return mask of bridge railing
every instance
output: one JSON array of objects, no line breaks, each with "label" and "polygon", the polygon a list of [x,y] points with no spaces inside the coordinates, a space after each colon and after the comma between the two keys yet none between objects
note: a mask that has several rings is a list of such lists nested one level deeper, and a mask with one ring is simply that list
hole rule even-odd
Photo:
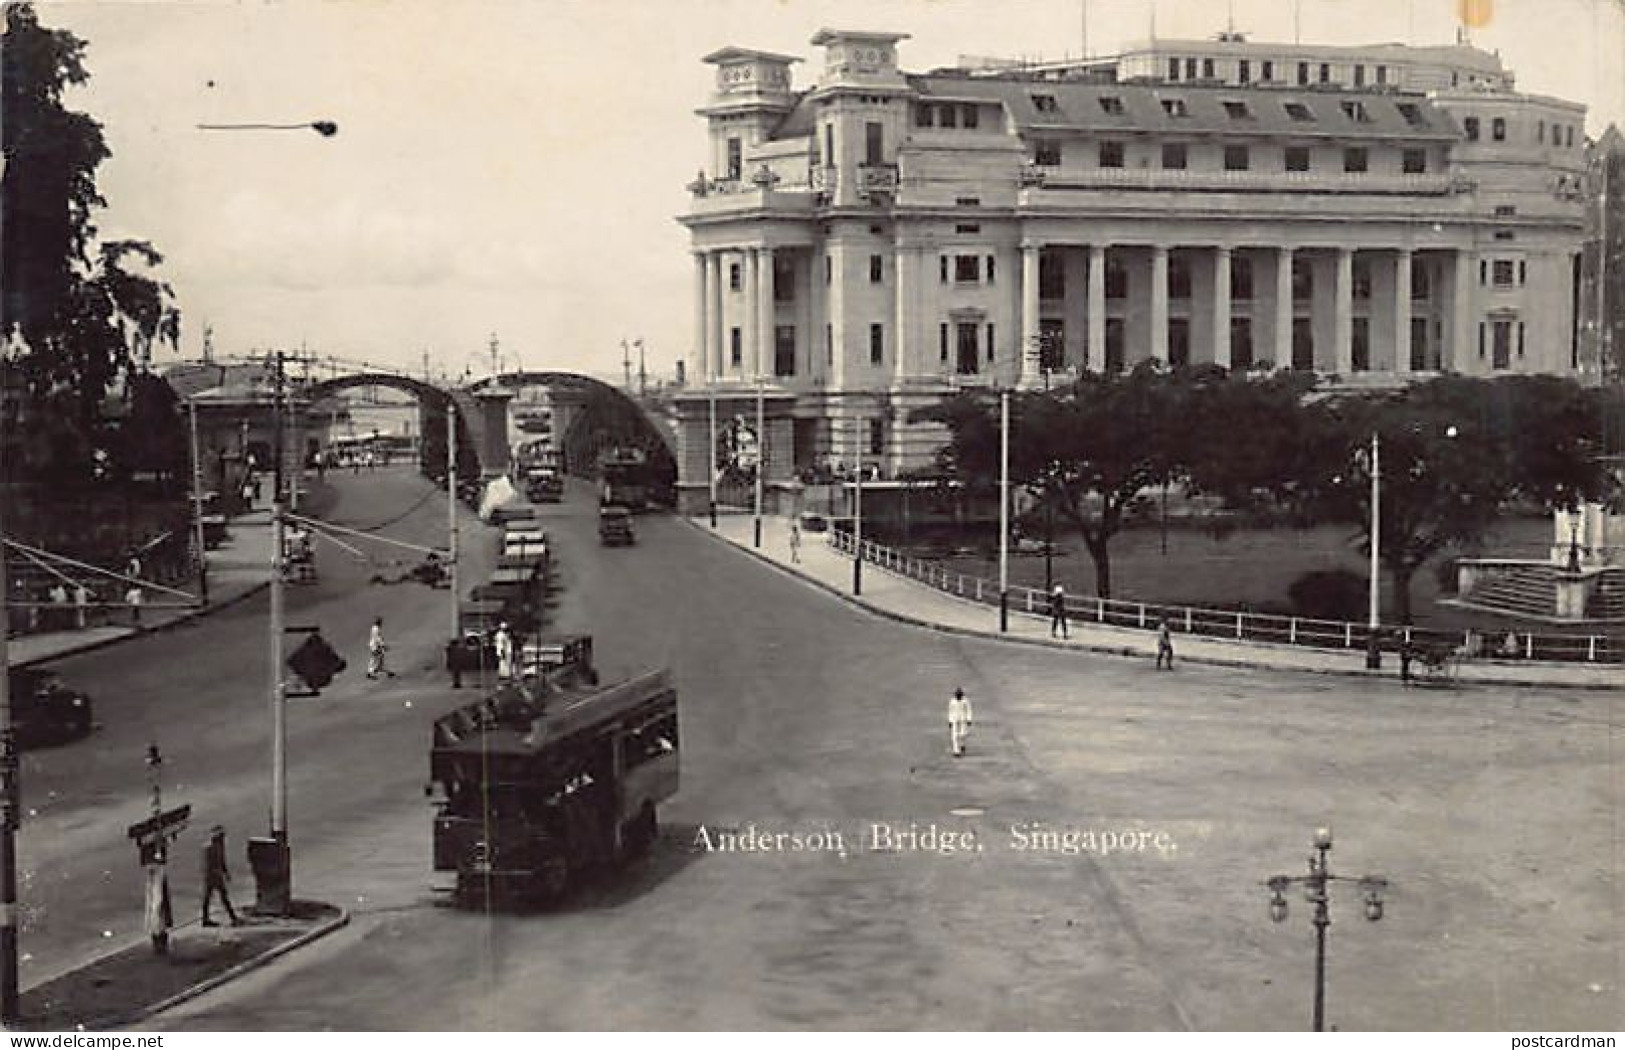
[{"label": "bridge railing", "polygon": [[[1360,652],[1366,650],[1373,630],[1365,623],[1266,614],[1239,610],[1067,595],[1064,600],[1068,618],[1074,622],[1093,622],[1112,627],[1153,630],[1164,620],[1175,633],[1235,641]],[[1384,650],[1394,651],[1402,641],[1420,649],[1447,650],[1465,657],[1517,661],[1625,663],[1625,638],[1603,634],[1566,634],[1518,632],[1488,634],[1468,629],[1450,631],[1400,625],[1378,625],[1377,638]],[[996,607],[1000,598],[997,582],[954,570],[938,562],[906,555],[895,549],[867,540],[862,542],[862,561],[956,597]],[[1009,608],[1014,612],[1048,616],[1052,598],[1042,590],[1017,585],[1008,590]],[[831,530],[828,541],[837,551],[853,554],[853,536],[849,531]]]}]

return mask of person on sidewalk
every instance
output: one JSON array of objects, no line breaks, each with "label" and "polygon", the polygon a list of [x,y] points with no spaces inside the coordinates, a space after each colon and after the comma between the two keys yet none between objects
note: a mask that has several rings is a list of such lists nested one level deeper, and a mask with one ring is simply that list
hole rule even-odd
[{"label": "person on sidewalk", "polygon": [[801,533],[799,521],[792,519],[790,524],[789,543],[790,556],[792,564],[799,564],[800,560],[799,555],[801,544]]},{"label": "person on sidewalk", "polygon": [[1062,584],[1056,583],[1050,595],[1050,602],[1051,622],[1050,629],[1052,638],[1058,636],[1064,640],[1069,638],[1069,631],[1064,590]]},{"label": "person on sidewalk", "polygon": [[239,926],[241,922],[229,897],[228,886],[231,878],[226,859],[225,832],[223,826],[215,825],[211,830],[209,839],[203,850],[203,872],[205,891],[202,906],[202,926],[211,927],[219,925],[210,917],[210,908],[214,895],[218,893],[233,926]]},{"label": "person on sidewalk", "polygon": [[1412,642],[1408,639],[1401,638],[1398,648],[1398,656],[1400,664],[1400,675],[1402,683],[1408,685],[1411,680],[1411,664],[1415,654]]},{"label": "person on sidewalk", "polygon": [[385,659],[388,647],[384,638],[381,617],[375,619],[369,633],[368,646],[368,663],[367,678],[374,679],[381,675],[395,678],[395,673],[386,668]]},{"label": "person on sidewalk", "polygon": [[971,706],[962,688],[956,688],[949,702],[947,715],[950,732],[951,753],[956,757],[962,756],[965,752],[969,728],[973,721],[973,716]]},{"label": "person on sidewalk", "polygon": [[71,625],[67,607],[69,603],[69,596],[66,588],[62,582],[56,581],[49,590],[49,599],[52,606],[48,620],[48,629],[55,630],[66,629]]},{"label": "person on sidewalk", "polygon": [[1159,670],[1164,668],[1165,664],[1167,669],[1173,669],[1174,651],[1171,639],[1171,633],[1166,619],[1162,618],[1158,620],[1157,633],[1157,645],[1156,666]]},{"label": "person on sidewalk", "polygon": [[514,643],[512,635],[506,622],[501,622],[494,636],[494,645],[497,661],[498,677],[503,680],[510,680],[514,675]]},{"label": "person on sidewalk", "polygon": [[137,584],[132,583],[125,593],[125,600],[130,609],[131,615],[131,623],[133,628],[139,628],[141,624],[141,608],[144,601],[143,589]]},{"label": "person on sidewalk", "polygon": [[76,626],[79,630],[84,630],[88,625],[88,608],[91,596],[88,588],[82,581],[75,585],[73,594]]}]

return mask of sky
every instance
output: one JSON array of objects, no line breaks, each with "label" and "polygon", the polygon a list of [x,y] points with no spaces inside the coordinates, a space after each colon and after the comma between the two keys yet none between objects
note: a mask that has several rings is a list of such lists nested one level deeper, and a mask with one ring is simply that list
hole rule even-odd
[{"label": "sky", "polygon": [[[820,63],[808,41],[823,26],[908,33],[899,60],[911,72],[955,63],[961,55],[1057,59],[1082,51],[1086,9],[1090,54],[1110,54],[1147,35],[1208,38],[1231,21],[1252,39],[1311,43],[1452,42],[1458,0],[1155,0],[1116,0],[398,0],[43,0],[40,21],[84,38],[92,81],[67,102],[100,120],[113,155],[97,174],[108,208],[96,217],[102,236],[147,238],[166,258],[156,275],[173,285],[184,322],[180,354],[161,350],[157,363],[198,356],[207,324],[217,353],[243,355],[277,347],[448,374],[490,371],[489,340],[498,337],[502,368],[555,369],[619,376],[623,341],[642,340],[650,375],[669,375],[692,341],[693,272],[686,230],[677,222],[704,154],[703,106],[714,83],[702,56],[728,44],[801,56],[794,86],[808,87]],[[1472,40],[1501,54],[1522,90],[1586,102],[1590,134],[1625,120],[1625,0],[1493,0],[1493,18]],[[305,122],[335,120],[340,132],[329,139],[310,131],[205,131],[198,124]]]}]

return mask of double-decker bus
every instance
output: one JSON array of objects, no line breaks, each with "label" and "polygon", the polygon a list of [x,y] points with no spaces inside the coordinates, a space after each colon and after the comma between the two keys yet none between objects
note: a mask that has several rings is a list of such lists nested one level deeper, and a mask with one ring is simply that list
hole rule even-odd
[{"label": "double-decker bus", "polygon": [[460,708],[434,723],[430,778],[442,794],[434,824],[434,870],[455,873],[457,898],[462,904],[513,895],[551,897],[562,894],[577,876],[594,865],[624,862],[648,850],[658,835],[657,805],[676,793],[680,781],[677,694],[664,670],[599,689],[590,670],[558,680],[531,679],[505,685],[485,700]]}]

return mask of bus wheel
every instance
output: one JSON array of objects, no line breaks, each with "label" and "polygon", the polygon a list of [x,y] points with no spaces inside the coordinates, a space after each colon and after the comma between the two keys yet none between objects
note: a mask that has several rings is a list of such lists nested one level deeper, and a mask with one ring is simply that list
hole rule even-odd
[{"label": "bus wheel", "polygon": [[658,825],[655,809],[652,803],[646,802],[631,823],[627,839],[629,855],[638,856],[645,854],[651,849],[658,835]]}]

